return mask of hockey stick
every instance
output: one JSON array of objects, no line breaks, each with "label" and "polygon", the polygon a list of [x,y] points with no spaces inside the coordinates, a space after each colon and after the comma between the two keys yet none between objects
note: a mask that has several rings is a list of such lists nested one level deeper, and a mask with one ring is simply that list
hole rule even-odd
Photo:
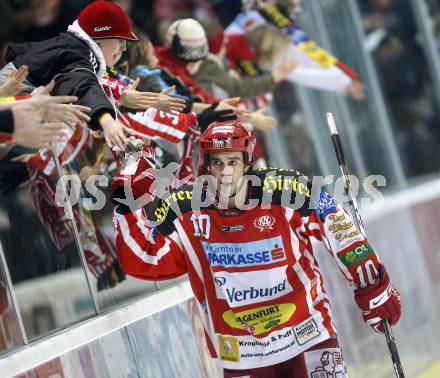
[{"label": "hockey stick", "polygon": [[[365,236],[365,232],[360,214],[358,210],[356,199],[351,190],[350,179],[341,142],[339,136],[333,116],[331,112],[326,113],[327,122],[330,132],[333,145],[337,159],[345,184],[344,192],[347,197],[352,215],[355,223],[360,232]],[[382,322],[388,347],[393,364],[396,377],[399,378],[404,378],[404,375],[402,366],[395,341],[392,329],[388,319],[384,319]]]}]

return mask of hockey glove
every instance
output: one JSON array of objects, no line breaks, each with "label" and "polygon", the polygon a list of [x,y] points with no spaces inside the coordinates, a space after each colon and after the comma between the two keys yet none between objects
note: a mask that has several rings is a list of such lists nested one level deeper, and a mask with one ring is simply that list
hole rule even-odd
[{"label": "hockey glove", "polygon": [[216,121],[220,121],[218,122],[233,120],[237,119],[237,116],[234,114],[232,109],[216,110],[219,103],[215,103],[210,106],[204,110],[197,116],[198,120],[198,124],[203,133],[210,124]]},{"label": "hockey glove", "polygon": [[372,327],[377,332],[384,333],[382,322],[382,320],[387,319],[389,320],[391,325],[395,325],[398,321],[400,317],[401,311],[400,293],[398,291],[391,283],[388,274],[383,265],[379,265],[379,276],[374,284],[365,288],[359,288],[354,291],[355,296],[355,300],[359,308],[361,309],[364,321]]},{"label": "hockey glove", "polygon": [[[118,167],[117,173],[112,181],[111,190],[111,199],[114,204],[121,204],[129,207],[134,210],[151,202],[154,197],[154,190],[155,170],[157,166],[154,147],[150,145],[144,145],[143,141],[132,136],[128,140],[127,144],[124,151],[117,149],[114,150]],[[141,200],[135,203],[139,198]]]}]

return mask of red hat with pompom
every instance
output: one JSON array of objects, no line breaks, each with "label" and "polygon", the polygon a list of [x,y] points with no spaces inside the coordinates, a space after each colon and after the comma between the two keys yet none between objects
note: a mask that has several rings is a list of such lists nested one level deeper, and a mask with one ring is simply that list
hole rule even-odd
[{"label": "red hat with pompom", "polygon": [[122,39],[133,41],[137,41],[139,40],[136,35],[132,32],[129,18],[121,8],[109,1],[102,0],[98,0],[93,2],[81,11],[78,17],[78,25],[93,39],[105,39],[107,38]]}]

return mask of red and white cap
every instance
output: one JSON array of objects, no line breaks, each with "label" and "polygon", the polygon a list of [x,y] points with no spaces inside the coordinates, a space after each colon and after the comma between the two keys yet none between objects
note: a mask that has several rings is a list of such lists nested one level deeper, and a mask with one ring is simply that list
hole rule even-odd
[{"label": "red and white cap", "polygon": [[214,122],[208,126],[199,143],[200,152],[203,157],[211,153],[232,152],[241,152],[245,153],[245,162],[252,165],[254,148],[256,143],[255,135],[246,128],[246,124],[242,121],[237,119],[238,120],[219,122]]},{"label": "red and white cap", "polygon": [[121,39],[133,41],[139,41],[138,37],[132,32],[129,18],[123,10],[118,6],[109,1],[102,0],[98,0],[93,2],[81,11],[78,17],[78,25],[93,39],[106,39],[110,38],[117,39]]}]

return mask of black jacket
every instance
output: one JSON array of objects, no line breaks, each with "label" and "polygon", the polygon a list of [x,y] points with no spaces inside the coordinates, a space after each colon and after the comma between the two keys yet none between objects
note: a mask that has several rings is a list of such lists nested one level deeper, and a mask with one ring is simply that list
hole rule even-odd
[{"label": "black jacket", "polygon": [[12,134],[14,130],[14,121],[13,114],[11,110],[12,109],[3,109],[5,110],[0,110],[0,133],[5,133]]},{"label": "black jacket", "polygon": [[78,97],[78,104],[92,108],[91,115],[90,127],[95,130],[99,128],[97,120],[103,112],[108,112],[115,118],[114,109],[99,84],[96,74],[99,69],[99,63],[95,55],[85,42],[70,33],[62,33],[54,38],[39,42],[28,42],[10,46],[7,50],[5,55],[7,62],[12,62],[17,69],[23,65],[28,65],[29,69],[28,81],[35,86],[47,85],[55,77],[55,86],[52,92],[53,95],[74,95]]}]

